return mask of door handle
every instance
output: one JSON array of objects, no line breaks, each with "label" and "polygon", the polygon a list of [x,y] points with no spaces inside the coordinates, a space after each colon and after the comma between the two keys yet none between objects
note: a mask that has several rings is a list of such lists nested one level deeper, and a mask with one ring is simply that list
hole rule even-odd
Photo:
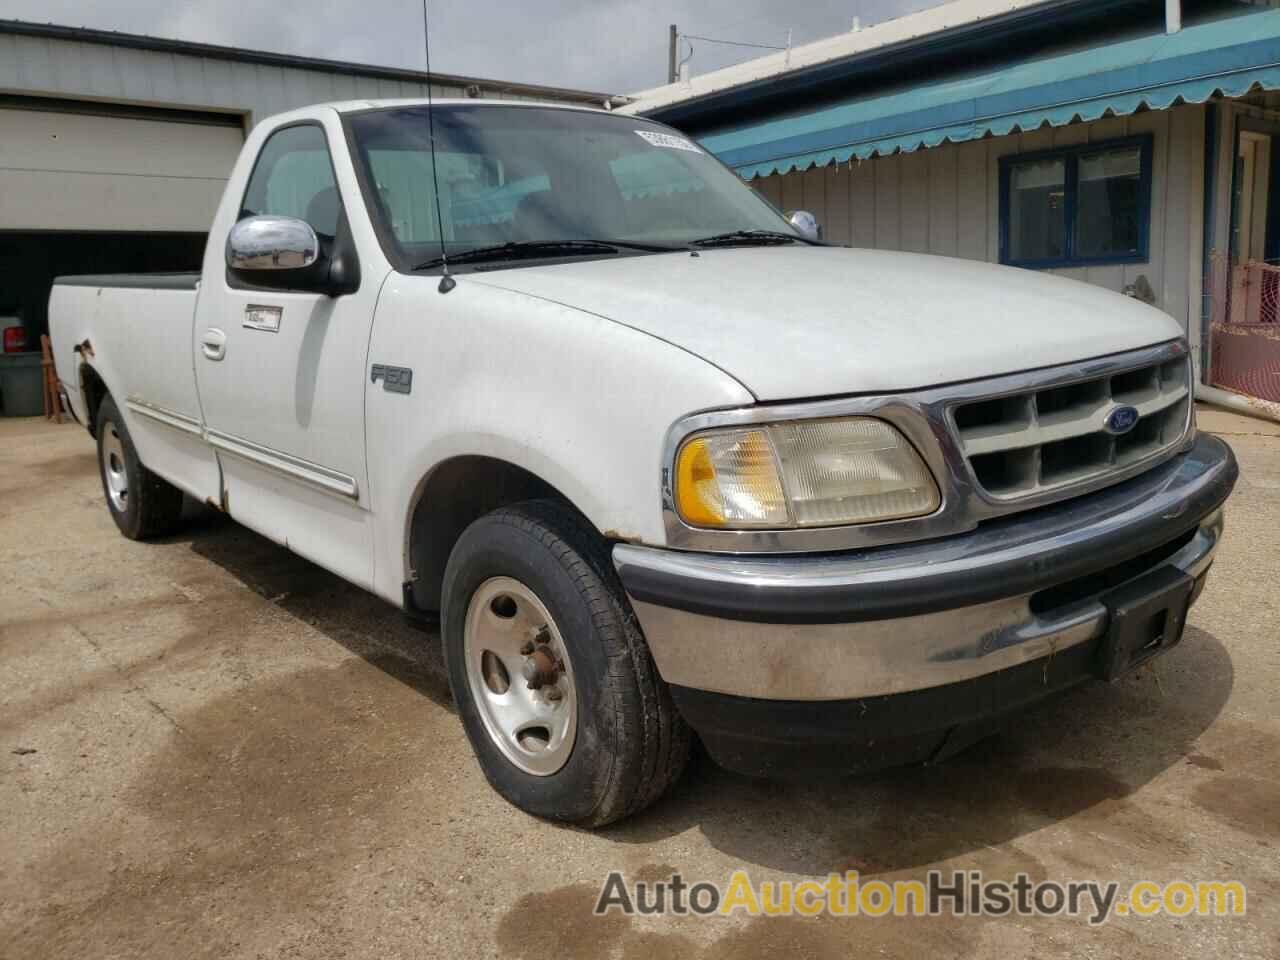
[{"label": "door handle", "polygon": [[226,350],[226,335],[222,330],[215,328],[208,328],[201,338],[201,348],[205,357],[212,361],[219,361],[224,358]]}]

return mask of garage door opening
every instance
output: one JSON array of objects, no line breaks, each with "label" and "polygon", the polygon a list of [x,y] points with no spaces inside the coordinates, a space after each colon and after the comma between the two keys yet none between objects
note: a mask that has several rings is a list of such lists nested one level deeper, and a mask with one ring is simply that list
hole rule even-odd
[{"label": "garage door opening", "polygon": [[0,320],[20,319],[29,350],[39,350],[39,336],[47,331],[48,296],[54,276],[70,274],[199,270],[209,225],[243,141],[244,116],[233,113],[206,112],[0,94]]},{"label": "garage door opening", "polygon": [[65,275],[129,272],[200,271],[207,233],[146,234],[95,232],[0,232],[0,318],[19,318],[26,330],[28,349],[39,349],[39,335],[48,332],[47,311],[50,290],[55,277]]}]

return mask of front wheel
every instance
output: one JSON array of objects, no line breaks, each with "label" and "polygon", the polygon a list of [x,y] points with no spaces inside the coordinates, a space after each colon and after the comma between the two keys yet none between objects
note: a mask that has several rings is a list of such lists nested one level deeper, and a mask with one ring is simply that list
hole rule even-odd
[{"label": "front wheel", "polygon": [[444,582],[443,635],[450,685],[472,747],[489,782],[511,803],[534,815],[586,826],[600,826],[637,812],[657,799],[679,776],[689,756],[690,734],[658,673],[599,536],[569,509],[552,501],[530,501],[483,516],[464,532],[449,559]]}]

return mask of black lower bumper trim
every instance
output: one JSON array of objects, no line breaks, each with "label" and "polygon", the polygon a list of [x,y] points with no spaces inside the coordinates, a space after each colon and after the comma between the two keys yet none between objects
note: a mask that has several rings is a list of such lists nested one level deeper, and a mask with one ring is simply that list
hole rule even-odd
[{"label": "black lower bumper trim", "polygon": [[1008,715],[1096,676],[1098,642],[1075,646],[1055,655],[966,681],[911,692],[839,701],[777,701],[738,697],[672,686],[675,703],[719,765],[750,776],[783,779],[841,776],[905,764],[925,762],[956,750],[994,731]]}]

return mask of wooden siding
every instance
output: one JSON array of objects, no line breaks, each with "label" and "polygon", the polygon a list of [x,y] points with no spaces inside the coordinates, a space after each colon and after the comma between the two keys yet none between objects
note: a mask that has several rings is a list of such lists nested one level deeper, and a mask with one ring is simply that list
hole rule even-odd
[{"label": "wooden siding", "polygon": [[1119,291],[1144,274],[1156,294],[1158,306],[1181,321],[1197,337],[1199,332],[1203,197],[1204,107],[1190,105],[1157,111],[938,147],[933,149],[759,179],[752,184],[782,210],[808,209],[818,217],[829,240],[854,246],[922,252],[996,262],[999,257],[999,160],[1007,155],[1149,133],[1153,138],[1152,205],[1149,260],[1141,263],[1056,270],[1052,272]]}]

